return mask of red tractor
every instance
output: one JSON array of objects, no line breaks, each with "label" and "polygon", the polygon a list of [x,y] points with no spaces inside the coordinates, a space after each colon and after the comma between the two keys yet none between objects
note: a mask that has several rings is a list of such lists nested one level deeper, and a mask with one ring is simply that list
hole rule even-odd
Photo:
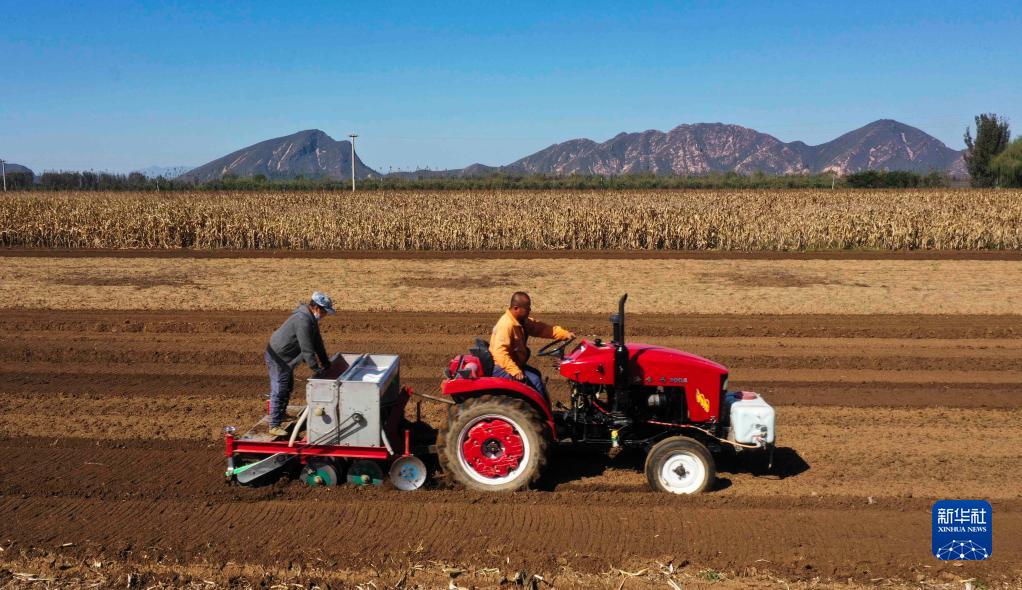
[{"label": "red tractor", "polygon": [[775,432],[774,411],[759,395],[751,392],[728,392],[728,368],[693,354],[654,345],[625,343],[625,295],[620,298],[618,313],[610,317],[614,339],[610,342],[582,340],[570,353],[566,351],[572,341],[551,342],[536,354],[556,358],[560,374],[571,383],[570,406],[554,408],[540,393],[524,383],[492,376],[493,360],[486,343],[479,339],[469,353],[452,358],[441,390],[451,401],[447,423],[439,432],[437,448],[441,466],[450,477],[471,490],[510,491],[526,488],[539,478],[554,444],[587,445],[601,450],[636,448],[646,451],[645,474],[651,489],[680,494],[700,493],[712,487],[716,474],[713,454],[727,447],[773,453]]}]

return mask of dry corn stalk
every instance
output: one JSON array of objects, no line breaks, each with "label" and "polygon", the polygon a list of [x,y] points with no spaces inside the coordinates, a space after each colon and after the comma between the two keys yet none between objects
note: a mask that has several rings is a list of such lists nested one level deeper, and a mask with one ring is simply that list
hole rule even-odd
[{"label": "dry corn stalk", "polygon": [[1022,248],[1022,191],[924,189],[861,191],[793,190],[676,191],[652,190],[602,192],[552,191],[427,192],[423,191],[348,193],[275,192],[89,193],[20,193],[0,198],[0,246],[57,248],[410,250],[537,249],[714,250],[748,251],[964,249],[1014,250]]}]

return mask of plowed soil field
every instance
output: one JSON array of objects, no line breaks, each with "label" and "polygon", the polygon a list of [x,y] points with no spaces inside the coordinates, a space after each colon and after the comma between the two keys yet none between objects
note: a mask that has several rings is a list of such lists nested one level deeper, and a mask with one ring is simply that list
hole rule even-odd
[{"label": "plowed soil field", "polygon": [[[730,366],[733,386],[760,391],[778,410],[779,447],[773,470],[740,461],[724,461],[715,491],[698,497],[669,497],[647,491],[639,457],[560,453],[537,491],[489,496],[448,487],[442,476],[417,493],[349,487],[316,489],[286,482],[255,489],[224,484],[221,430],[224,425],[246,427],[259,419],[267,384],[261,350],[287,311],[43,309],[7,301],[0,318],[0,582],[29,586],[53,578],[68,585],[107,587],[246,585],[285,583],[339,587],[410,587],[487,586],[588,587],[666,587],[669,578],[686,587],[762,587],[942,583],[956,588],[969,578],[992,586],[1019,584],[1022,569],[1022,315],[634,314],[628,326],[630,339],[682,348]],[[402,381],[422,393],[437,394],[443,365],[493,325],[495,313],[430,313],[397,309],[345,312],[322,322],[328,350],[399,353]],[[983,498],[993,503],[994,545],[991,560],[961,564],[937,562],[930,553],[930,506],[942,498]],[[610,336],[606,314],[557,313],[547,318],[584,335]],[[565,399],[568,390],[553,368],[541,362],[555,399]],[[421,415],[435,427],[443,420],[443,409],[424,402]],[[299,370],[295,399],[302,400],[304,372]]]}]

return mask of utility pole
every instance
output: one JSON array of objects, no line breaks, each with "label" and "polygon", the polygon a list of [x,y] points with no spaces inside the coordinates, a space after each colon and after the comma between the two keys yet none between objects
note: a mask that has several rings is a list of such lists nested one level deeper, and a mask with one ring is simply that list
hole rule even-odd
[{"label": "utility pole", "polygon": [[6,161],[0,158],[0,171],[2,171],[3,181],[3,192],[7,192],[6,178],[6,174],[5,167]]},{"label": "utility pole", "polygon": [[351,138],[351,172],[352,188],[352,192],[355,192],[355,139],[359,136],[353,133],[348,136]]}]

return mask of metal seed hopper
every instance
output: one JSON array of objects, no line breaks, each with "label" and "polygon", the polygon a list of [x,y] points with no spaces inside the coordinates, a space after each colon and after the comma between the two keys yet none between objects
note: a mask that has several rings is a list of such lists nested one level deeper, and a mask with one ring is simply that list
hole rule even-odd
[{"label": "metal seed hopper", "polygon": [[269,435],[267,416],[244,434],[236,437],[234,426],[225,428],[227,466],[226,477],[244,485],[269,480],[271,475],[286,469],[301,468],[301,479],[312,485],[337,485],[346,470],[348,482],[360,485],[383,483],[384,468],[388,468],[391,480],[398,489],[417,489],[426,481],[426,466],[413,454],[410,425],[404,418],[405,408],[412,391],[400,385],[400,364],[398,355],[337,353],[332,359],[331,369],[308,380],[306,388],[306,406],[289,406],[288,412],[299,415],[296,421],[285,423],[291,435],[287,441]]}]

